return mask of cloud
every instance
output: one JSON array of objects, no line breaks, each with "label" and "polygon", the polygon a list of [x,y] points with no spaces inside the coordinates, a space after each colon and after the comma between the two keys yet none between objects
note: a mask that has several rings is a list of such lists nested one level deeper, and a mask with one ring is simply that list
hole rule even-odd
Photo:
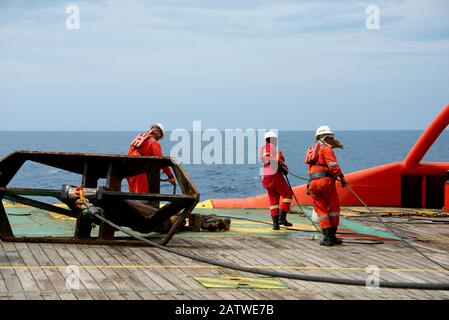
[{"label": "cloud", "polygon": [[[153,1],[121,0],[111,0],[107,1],[76,1],[83,11],[83,21],[105,25],[111,28],[118,24],[123,28],[141,28],[153,30],[175,30],[198,34],[221,36],[225,35],[238,36],[299,36],[318,33],[338,34],[340,32],[345,34],[366,32],[364,21],[367,15],[365,9],[372,1],[351,2],[331,1],[247,1],[236,0],[228,1],[201,1],[161,0]],[[447,37],[449,33],[449,21],[445,15],[449,8],[449,2],[442,0],[420,1],[416,0],[406,1],[389,1],[383,0],[374,2],[381,10],[382,28],[387,28],[394,37],[426,37],[431,34],[437,37]],[[73,2],[53,0],[30,4],[28,1],[5,1],[1,12],[2,24],[31,22],[40,23],[60,23],[63,8]]]},{"label": "cloud", "polygon": [[[32,125],[38,127],[49,117],[54,117],[54,111],[78,109],[91,115],[83,124],[87,129],[102,123],[103,128],[133,129],[141,119],[127,119],[104,110],[133,110],[137,113],[168,120],[179,127],[194,119],[201,119],[221,128],[231,125],[271,126],[270,121],[293,128],[297,117],[321,117],[331,105],[338,105],[338,109],[326,112],[343,124],[345,112],[362,118],[365,111],[361,107],[400,111],[405,106],[417,110],[428,98],[437,109],[449,99],[447,91],[449,42],[447,36],[448,20],[444,16],[449,4],[444,1],[376,1],[381,11],[381,28],[378,32],[365,29],[366,7],[371,1],[352,2],[330,1],[251,1],[247,0],[215,1],[172,0],[146,1],[77,1],[81,10],[81,30],[72,32],[65,28],[65,8],[71,1],[55,1],[42,2],[6,1],[0,7],[0,75],[2,103],[0,107],[16,118],[32,104],[41,110],[33,115],[41,121]],[[280,108],[292,116],[285,118],[276,114],[269,122],[264,115]],[[79,124],[60,115],[60,122],[77,129]],[[402,125],[418,125],[420,119]],[[169,112],[177,112],[173,120]],[[106,117],[108,121],[94,121]]]}]

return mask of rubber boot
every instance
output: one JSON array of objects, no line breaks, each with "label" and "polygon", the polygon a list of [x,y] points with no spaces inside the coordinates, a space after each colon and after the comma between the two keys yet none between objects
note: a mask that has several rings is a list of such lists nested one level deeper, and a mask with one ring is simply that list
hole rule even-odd
[{"label": "rubber boot", "polygon": [[292,223],[288,222],[286,218],[287,214],[286,212],[281,210],[279,216],[279,224],[282,225],[283,225],[287,227],[292,227],[293,225]]},{"label": "rubber boot", "polygon": [[335,245],[342,245],[343,243],[342,239],[337,238],[336,236],[337,232],[337,228],[331,228],[331,237]]},{"label": "rubber boot", "polygon": [[277,231],[280,230],[279,219],[279,215],[277,216],[272,217],[273,225],[273,230]]},{"label": "rubber boot", "polygon": [[334,244],[334,243],[331,236],[332,232],[330,228],[328,229],[324,229],[323,232],[324,238],[320,243],[321,246],[333,246]]}]

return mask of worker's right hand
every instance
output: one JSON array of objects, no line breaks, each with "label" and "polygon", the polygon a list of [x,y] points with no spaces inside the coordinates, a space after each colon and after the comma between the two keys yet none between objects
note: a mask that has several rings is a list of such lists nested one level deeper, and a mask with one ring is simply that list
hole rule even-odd
[{"label": "worker's right hand", "polygon": [[283,164],[281,165],[280,166],[280,172],[284,175],[288,175],[289,171],[288,167],[286,166],[288,165]]},{"label": "worker's right hand", "polygon": [[170,184],[175,185],[176,185],[176,180],[173,176],[172,178],[169,178],[168,181]]},{"label": "worker's right hand", "polygon": [[346,182],[345,178],[342,178],[340,181],[343,188],[347,187],[348,183]]}]

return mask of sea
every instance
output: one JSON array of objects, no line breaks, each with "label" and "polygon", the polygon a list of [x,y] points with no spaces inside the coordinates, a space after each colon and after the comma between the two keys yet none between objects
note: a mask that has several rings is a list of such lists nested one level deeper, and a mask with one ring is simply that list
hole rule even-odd
[{"label": "sea", "polygon": [[[126,154],[130,143],[139,132],[64,132],[0,131],[0,160],[16,150],[23,150],[117,154]],[[344,144],[345,148],[336,152],[341,167],[346,173],[403,160],[421,135],[423,131],[337,131],[337,138]],[[251,157],[246,156],[243,164],[230,163],[225,165],[225,143],[223,140],[223,160],[210,164],[200,161],[194,164],[190,160],[182,165],[201,194],[201,200],[217,198],[236,198],[257,195],[265,192],[261,185],[260,167],[259,163],[248,163]],[[80,185],[80,176],[62,170],[33,163],[26,163],[8,186],[13,187],[59,189],[64,184]],[[314,133],[306,131],[279,131],[279,148],[285,156],[288,165],[292,173],[302,176],[307,176],[307,169],[304,163],[304,156],[308,147],[314,143]],[[425,156],[424,161],[449,162],[449,132],[445,131]],[[171,141],[169,131],[161,142],[165,155],[169,155],[173,147],[179,144],[179,140]],[[171,193],[172,187],[164,182],[161,187],[163,193]],[[238,151],[234,149],[234,154],[258,151],[246,145],[246,149]],[[301,180],[291,177],[292,185],[303,184]],[[193,136],[191,132],[190,151],[193,155]],[[202,152],[209,142],[202,142]],[[126,190],[126,180],[122,186]]]}]

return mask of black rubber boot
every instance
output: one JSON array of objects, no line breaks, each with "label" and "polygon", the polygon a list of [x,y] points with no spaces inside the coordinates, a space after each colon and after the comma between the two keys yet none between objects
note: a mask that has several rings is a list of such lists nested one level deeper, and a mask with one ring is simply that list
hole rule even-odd
[{"label": "black rubber boot", "polygon": [[336,236],[337,232],[337,228],[332,228],[330,229],[331,231],[331,237],[335,245],[342,245],[343,243],[342,239],[337,238]]},{"label": "black rubber boot", "polygon": [[324,238],[320,243],[321,246],[333,246],[334,244],[334,242],[331,236],[332,232],[330,228],[328,229],[324,229],[323,232]]},{"label": "black rubber boot", "polygon": [[277,231],[280,230],[279,220],[279,216],[274,216],[273,218],[272,216],[273,226],[273,230]]},{"label": "black rubber boot", "polygon": [[293,225],[292,223],[288,222],[286,218],[287,214],[286,212],[281,210],[279,216],[279,224],[282,225],[283,225],[287,227],[292,227]]}]

